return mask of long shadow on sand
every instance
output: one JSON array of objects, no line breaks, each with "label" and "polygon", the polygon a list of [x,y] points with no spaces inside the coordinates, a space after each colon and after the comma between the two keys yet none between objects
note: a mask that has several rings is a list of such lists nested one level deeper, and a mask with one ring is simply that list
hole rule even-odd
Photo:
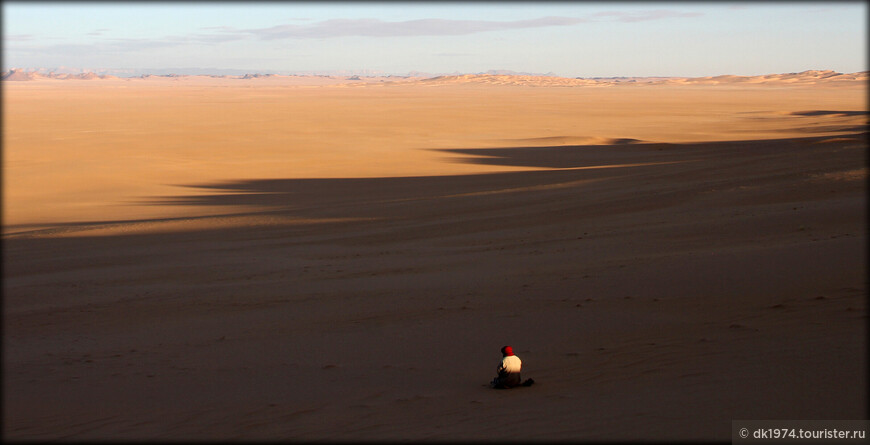
[{"label": "long shadow on sand", "polygon": [[[398,202],[431,198],[481,194],[515,192],[564,185],[568,181],[598,181],[627,176],[671,174],[702,169],[726,168],[750,158],[764,159],[779,156],[796,156],[816,144],[828,141],[832,137],[812,137],[794,139],[730,141],[681,144],[649,143],[614,145],[580,145],[490,148],[438,149],[434,151],[450,154],[449,161],[487,165],[538,168],[547,170],[451,176],[297,179],[263,179],[230,181],[185,186],[191,188],[216,192],[208,194],[186,195],[147,202],[157,205],[251,206],[275,206],[287,208],[322,208],[337,204],[372,200]],[[865,142],[867,133],[837,136],[840,141]],[[715,166],[704,162],[716,159]]]},{"label": "long shadow on sand", "polygon": [[[709,182],[718,177],[726,178],[747,162],[768,162],[777,157],[820,156],[814,147],[834,137],[813,137],[809,138],[712,142],[683,144],[643,143],[607,145],[526,146],[495,148],[436,149],[448,155],[447,161],[487,165],[538,168],[543,170],[447,176],[293,179],[258,179],[225,181],[217,183],[184,185],[184,187],[209,192],[133,202],[139,205],[207,206],[233,208],[220,217],[272,214],[306,218],[342,218],[346,217],[381,218],[399,217],[415,204],[424,208],[435,200],[503,194],[525,194],[527,199],[545,198],[543,191],[570,188],[587,191],[590,183],[615,180],[614,187],[628,187],[688,174]],[[193,217],[79,222],[53,225],[64,231],[122,225],[212,218],[210,215]],[[866,143],[866,133],[836,136],[840,143]],[[40,231],[23,230],[6,236],[29,235]],[[584,200],[592,203],[600,200],[588,196]]]},{"label": "long shadow on sand", "polygon": [[257,179],[190,185],[185,187],[209,192],[148,201],[144,203],[155,205],[212,206],[267,208],[306,217],[333,217],[348,216],[341,210],[353,206],[355,216],[375,217],[396,216],[401,209],[411,205],[452,198],[512,194],[559,189],[633,175],[655,174],[667,171],[667,166],[697,162],[733,147],[734,143],[688,145],[648,144],[593,146],[512,147],[491,149],[441,149],[436,151],[452,155],[446,161],[503,166],[531,167],[543,170],[445,176],[297,179]]},{"label": "long shadow on sand", "polygon": [[[18,436],[95,438],[102,434],[130,439],[194,437],[206,431],[214,438],[330,437],[457,438],[471,430],[442,431],[451,421],[473,426],[474,431],[529,434],[561,428],[566,434],[605,436],[600,424],[629,418],[623,438],[699,424],[690,437],[720,437],[738,408],[745,418],[855,418],[862,413],[862,339],[861,299],[864,295],[864,182],[813,178],[865,170],[866,136],[858,136],[672,145],[564,146],[440,150],[456,162],[532,167],[542,170],[455,176],[376,178],[244,180],[186,186],[201,193],[147,201],[153,205],[222,206],[242,220],[224,223],[152,224],[172,220],[100,221],[69,226],[73,236],[22,236],[4,240],[4,397],[9,409],[5,427]],[[491,394],[486,384],[495,365],[485,353],[515,338],[523,343],[525,365],[539,383],[523,394]],[[520,414],[502,401],[517,396],[533,401]],[[506,415],[523,421],[516,430],[503,430]],[[578,419],[578,406],[586,423],[573,429],[562,427]],[[662,401],[673,415],[662,425]],[[540,411],[559,416],[541,421]]]}]

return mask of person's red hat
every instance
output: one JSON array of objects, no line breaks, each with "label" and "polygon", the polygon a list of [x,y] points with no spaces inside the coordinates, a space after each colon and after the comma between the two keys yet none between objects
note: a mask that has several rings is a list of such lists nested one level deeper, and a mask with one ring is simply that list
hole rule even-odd
[{"label": "person's red hat", "polygon": [[514,355],[511,346],[504,346],[501,350],[502,353],[506,356],[510,356]]}]

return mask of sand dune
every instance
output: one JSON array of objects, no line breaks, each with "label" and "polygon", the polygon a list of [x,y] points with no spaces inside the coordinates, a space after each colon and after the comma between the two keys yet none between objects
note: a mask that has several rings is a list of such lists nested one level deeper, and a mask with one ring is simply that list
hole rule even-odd
[{"label": "sand dune", "polygon": [[88,72],[79,74],[61,74],[49,73],[45,74],[37,72],[31,72],[13,69],[2,75],[2,81],[23,81],[46,80],[92,80],[96,79],[111,80],[118,79],[118,76],[106,75],[98,75],[92,72]]},{"label": "sand dune", "polygon": [[63,73],[46,73],[16,69],[12,69],[2,74],[2,81],[49,81],[96,80],[122,82],[138,86],[159,85],[168,83],[192,85],[196,84],[217,85],[229,81],[228,85],[242,81],[249,81],[243,85],[250,86],[272,85],[277,86],[306,86],[349,85],[375,83],[398,80],[407,81],[419,80],[413,77],[371,76],[364,77],[354,76],[302,75],[290,75],[260,74],[254,73],[236,76],[218,75],[154,75],[150,74],[134,77],[120,77],[106,74],[100,75],[90,72],[77,74]]},{"label": "sand dune", "polygon": [[[444,154],[432,149],[557,145],[592,145],[639,141],[653,143],[764,139],[855,133],[866,127],[864,83],[842,88],[810,86],[779,89],[754,85],[745,90],[717,86],[641,85],[624,84],[606,88],[549,88],[465,83],[447,84],[430,89],[417,82],[375,82],[352,88],[310,85],[308,78],[292,79],[233,79],[193,76],[181,78],[4,82],[4,101],[16,112],[7,114],[4,134],[5,194],[4,233],[43,228],[55,223],[178,217],[213,213],[219,209],[182,209],[134,205],[143,196],[170,196],[187,183],[231,178],[356,177],[443,175],[505,171],[505,167],[444,163]],[[323,77],[324,82],[343,82]]]},{"label": "sand dune", "polygon": [[477,83],[497,85],[549,86],[607,86],[614,82],[588,79],[578,79],[544,76],[514,75],[502,75],[482,74],[478,75],[468,74],[470,75],[442,76],[427,79],[419,80],[420,83],[430,85],[436,85],[462,83]]},{"label": "sand dune", "polygon": [[[559,86],[572,87],[599,87],[633,83],[670,85],[675,84],[728,85],[732,84],[747,85],[753,84],[774,85],[813,85],[817,84],[861,86],[868,81],[868,71],[852,73],[841,73],[830,70],[809,70],[798,73],[788,73],[752,76],[725,75],[702,77],[620,77],[568,78],[556,76],[523,75],[513,74],[471,74],[438,76],[429,78],[392,76],[353,76],[250,74],[238,76],[208,75],[148,75],[120,79],[127,82],[156,81],[169,81],[185,83],[215,82],[215,80],[243,80],[256,81],[257,86],[266,83],[271,85],[344,86],[356,86],[374,83],[417,83],[429,86],[470,83],[475,84],[549,87]],[[18,69],[13,69],[3,74],[2,81],[60,80],[118,80],[116,76],[89,73],[75,74],[46,74]]]},{"label": "sand dune", "polygon": [[734,83],[745,84],[786,85],[809,85],[822,84],[827,85],[850,84],[858,82],[868,82],[868,71],[846,74],[828,70],[823,71],[811,70],[798,73],[779,74],[758,76],[735,76],[731,75],[708,77],[677,79],[669,82],[693,84],[730,84]]},{"label": "sand dune", "polygon": [[[555,80],[497,76],[376,82],[349,88],[345,79],[222,78],[78,79],[4,83],[4,257],[3,434],[7,440],[446,440],[729,440],[732,419],[866,419],[866,277],[867,129],[866,82],[825,71],[753,82],[727,77],[696,82],[614,83],[606,88],[564,88]],[[536,386],[506,392],[488,389],[503,344],[512,344]]]},{"label": "sand dune", "polygon": [[515,85],[548,87],[559,86],[612,86],[618,84],[638,83],[648,85],[677,85],[690,84],[710,85],[753,84],[776,85],[813,85],[819,83],[828,84],[851,83],[867,83],[867,72],[845,74],[832,71],[806,71],[800,73],[782,74],[758,76],[744,76],[728,75],[690,78],[686,77],[645,78],[641,77],[627,78],[595,78],[591,79],[577,78],[566,78],[545,76],[501,75],[470,75],[444,76],[420,80],[418,82],[429,85],[437,85],[463,83],[475,83],[497,85]]}]

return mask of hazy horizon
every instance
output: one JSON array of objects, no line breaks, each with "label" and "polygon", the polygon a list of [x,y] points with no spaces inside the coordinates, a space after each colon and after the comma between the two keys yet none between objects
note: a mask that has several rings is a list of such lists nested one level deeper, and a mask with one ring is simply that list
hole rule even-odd
[{"label": "hazy horizon", "polygon": [[866,71],[866,4],[862,2],[731,3],[663,2],[585,2],[497,3],[463,2],[405,3],[276,2],[258,3],[57,3],[4,1],[3,70],[68,67],[91,71],[195,70],[274,74],[346,72],[350,75],[370,73],[402,76],[412,72],[469,74],[497,70],[574,77],[699,77],[732,74],[745,76],[830,69],[842,73]]},{"label": "hazy horizon", "polygon": [[[57,67],[4,67],[3,71],[4,75],[17,71],[47,75],[65,75],[90,74],[115,76],[122,78],[132,78],[146,76],[196,76],[229,77],[252,75],[257,76],[262,75],[293,76],[366,77],[424,77],[474,75],[508,75],[587,79],[678,78],[711,77],[733,75],[733,73],[720,73],[715,75],[701,76],[579,76],[573,77],[561,76],[557,73],[542,73],[520,72],[511,70],[493,69],[477,72],[426,72],[415,70],[404,73],[387,73],[370,70],[334,70],[330,71],[274,70],[259,71],[255,70],[215,68],[189,67],[125,69],[126,68],[85,68],[61,66]],[[777,73],[766,73],[758,75],[770,75],[793,74],[809,71],[830,71],[825,68],[819,67],[815,69]],[[843,74],[852,74],[848,73],[837,72]]]}]

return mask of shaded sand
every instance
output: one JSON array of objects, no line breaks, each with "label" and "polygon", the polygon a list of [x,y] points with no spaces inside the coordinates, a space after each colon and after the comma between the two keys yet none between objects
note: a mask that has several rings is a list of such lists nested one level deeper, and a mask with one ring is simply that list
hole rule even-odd
[{"label": "shaded sand", "polygon": [[[4,350],[3,432],[6,439],[215,440],[730,440],[731,419],[866,419],[866,91],[863,85],[813,86],[618,85],[606,88],[410,83],[358,87],[239,87],[216,85],[116,87],[123,80],[4,82]],[[488,389],[503,344],[512,344],[536,386],[506,392]]]},{"label": "shaded sand", "polygon": [[436,149],[558,145],[590,145],[632,142],[680,142],[764,139],[854,133],[866,125],[865,80],[835,81],[812,71],[804,84],[654,85],[621,84],[604,87],[548,87],[560,78],[535,78],[532,86],[480,84],[463,77],[431,87],[426,79],[368,83],[312,76],[279,76],[249,79],[196,76],[135,79],[3,81],[4,97],[4,233],[49,226],[55,223],[171,217],[212,214],[218,209],[139,206],[134,202],[144,196],[173,196],[186,184],[233,179],[379,177],[466,174],[525,169],[448,162]]}]

